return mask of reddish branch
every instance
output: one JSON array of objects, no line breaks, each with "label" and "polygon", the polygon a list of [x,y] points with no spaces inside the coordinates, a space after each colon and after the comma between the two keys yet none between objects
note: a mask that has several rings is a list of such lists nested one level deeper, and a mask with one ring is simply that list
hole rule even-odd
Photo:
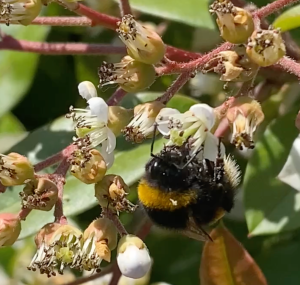
[{"label": "reddish branch", "polygon": [[26,219],[26,218],[32,210],[27,208],[23,208],[19,211],[18,215],[20,220],[21,220],[25,221]]},{"label": "reddish branch", "polygon": [[300,81],[300,64],[293,60],[293,59],[286,57],[284,57],[279,61],[277,65],[278,65],[283,69],[288,72],[293,74],[297,76]]},{"label": "reddish branch", "polygon": [[300,0],[277,0],[259,9],[253,14],[257,16],[257,17],[261,19],[266,17],[274,13],[288,5],[291,5],[299,1]]},{"label": "reddish branch", "polygon": [[180,90],[191,77],[191,72],[187,72],[179,75],[177,78],[172,84],[161,97],[160,96],[157,100],[165,104],[166,103]]},{"label": "reddish branch", "polygon": [[80,17],[76,16],[78,17],[39,17],[35,19],[32,23],[32,24],[37,25],[41,25],[60,26],[92,26],[92,20],[86,17]]},{"label": "reddish branch", "polygon": [[92,55],[115,54],[126,54],[126,50],[124,46],[119,46],[121,47],[102,44],[95,44],[73,43],[50,43],[36,42],[23,40],[19,40],[7,35],[2,36],[2,41],[0,41],[0,50],[14,50],[19,51],[36,53],[48,55],[68,55],[72,54],[85,55]]},{"label": "reddish branch", "polygon": [[54,174],[50,175],[51,179],[57,185],[58,189],[58,199],[55,205],[54,215],[55,217],[55,222],[63,224],[67,224],[67,219],[64,215],[63,210],[63,191],[65,182],[65,178],[70,165],[67,157],[65,157],[60,164],[56,170]]},{"label": "reddish branch", "polygon": [[78,5],[78,7],[72,11],[80,15],[85,16],[92,20],[92,26],[95,25],[99,25],[115,30],[117,27],[117,23],[119,20],[119,18],[118,18],[101,13],[98,12],[82,4],[77,3]]},{"label": "reddish branch", "polygon": [[120,12],[122,17],[123,16],[128,14],[132,14],[131,8],[128,0],[119,0]]},{"label": "reddish branch", "polygon": [[127,93],[126,91],[119,87],[106,102],[109,106],[113,106],[118,105],[118,104],[123,98]]}]

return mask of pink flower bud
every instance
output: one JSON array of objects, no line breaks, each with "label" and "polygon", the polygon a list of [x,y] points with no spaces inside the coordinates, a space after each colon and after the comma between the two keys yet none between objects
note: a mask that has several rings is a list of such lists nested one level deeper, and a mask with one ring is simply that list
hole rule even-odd
[{"label": "pink flower bud", "polygon": [[0,247],[13,245],[17,239],[20,233],[21,229],[21,225],[20,220],[16,214],[7,213],[3,213],[1,214],[0,215]]}]

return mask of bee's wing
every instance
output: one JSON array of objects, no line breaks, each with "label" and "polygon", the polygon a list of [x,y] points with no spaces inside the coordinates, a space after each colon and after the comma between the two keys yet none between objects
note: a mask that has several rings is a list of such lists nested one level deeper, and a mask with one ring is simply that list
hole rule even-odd
[{"label": "bee's wing", "polygon": [[211,237],[209,235],[201,226],[196,223],[193,217],[190,217],[187,227],[183,232],[182,230],[182,234],[185,235],[190,238],[200,241],[213,241]]}]

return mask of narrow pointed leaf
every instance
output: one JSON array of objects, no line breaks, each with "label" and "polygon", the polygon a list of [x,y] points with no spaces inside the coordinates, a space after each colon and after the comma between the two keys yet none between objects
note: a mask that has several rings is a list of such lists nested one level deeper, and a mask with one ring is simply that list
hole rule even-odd
[{"label": "narrow pointed leaf", "polygon": [[300,4],[289,9],[278,16],[273,23],[273,26],[277,28],[280,28],[282,32],[286,31],[300,27]]},{"label": "narrow pointed leaf", "polygon": [[210,234],[214,242],[206,242],[202,253],[202,257],[200,269],[200,273],[201,285],[267,285],[267,282],[261,270],[246,250],[225,227],[219,226],[213,230]]}]

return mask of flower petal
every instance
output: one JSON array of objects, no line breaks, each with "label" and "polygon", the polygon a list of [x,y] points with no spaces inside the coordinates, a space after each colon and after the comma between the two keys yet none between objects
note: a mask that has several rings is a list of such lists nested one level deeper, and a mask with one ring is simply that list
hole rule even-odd
[{"label": "flower petal", "polygon": [[196,104],[192,106],[191,106],[189,110],[206,125],[207,129],[210,130],[214,126],[215,122],[215,117],[214,108],[213,108],[206,104]]},{"label": "flower petal", "polygon": [[108,153],[107,153],[104,148],[103,150],[101,147],[100,152],[106,164],[107,169],[111,168],[115,160],[115,157],[114,152]]},{"label": "flower petal", "polygon": [[108,128],[107,129],[107,136],[108,140],[107,149],[107,153],[110,153],[114,151],[116,147],[116,137],[114,133]]},{"label": "flower petal", "polygon": [[163,135],[169,135],[170,131],[169,126],[168,128],[169,122],[169,120],[172,115],[176,115],[181,113],[177,110],[172,108],[163,108],[159,113],[156,118],[156,120],[155,120],[158,125],[158,131]]},{"label": "flower petal", "polygon": [[[208,132],[204,143],[203,158],[207,159],[211,161],[216,161],[217,156],[218,154],[218,150],[219,138],[218,138],[212,134],[213,133]],[[222,158],[225,154],[225,147],[223,143],[221,143],[221,156]]]},{"label": "flower petal", "polygon": [[100,122],[104,122],[106,124],[108,121],[108,106],[104,100],[102,98],[98,97],[94,97],[90,99],[87,102],[91,111],[91,114],[97,117]]},{"label": "flower petal", "polygon": [[93,83],[89,81],[82,81],[78,86],[79,93],[84,99],[88,100],[94,97],[96,97],[98,96],[97,91]]}]

